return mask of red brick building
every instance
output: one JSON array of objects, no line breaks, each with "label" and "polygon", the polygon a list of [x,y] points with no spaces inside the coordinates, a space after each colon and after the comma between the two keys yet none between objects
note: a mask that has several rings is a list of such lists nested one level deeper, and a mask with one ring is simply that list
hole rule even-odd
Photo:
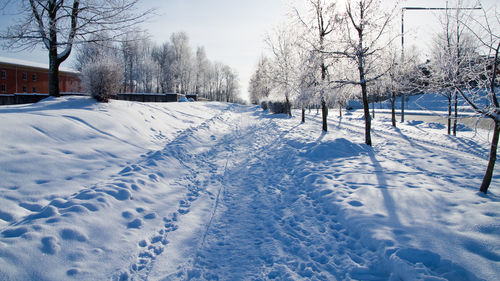
[{"label": "red brick building", "polygon": [[[41,64],[14,59],[0,57],[0,94],[29,93],[49,93],[49,75],[48,66]],[[79,76],[79,72],[62,67],[61,66],[59,76],[60,92],[70,92],[74,93],[81,92],[81,82]]]}]

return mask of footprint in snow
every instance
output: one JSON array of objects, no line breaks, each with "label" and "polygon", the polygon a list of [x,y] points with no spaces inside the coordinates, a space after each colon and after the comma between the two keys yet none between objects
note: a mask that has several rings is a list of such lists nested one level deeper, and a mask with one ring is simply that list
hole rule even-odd
[{"label": "footprint in snow", "polygon": [[354,201],[349,201],[348,204],[351,204],[349,205],[356,207],[360,207],[364,205],[359,201],[353,200]]},{"label": "footprint in snow", "polygon": [[48,218],[58,215],[58,211],[56,207],[49,205],[44,208],[38,213],[30,215],[25,219],[28,221],[39,219]]},{"label": "footprint in snow", "polygon": [[66,272],[67,276],[74,276],[76,275],[81,271],[77,268],[74,268],[70,269]]},{"label": "footprint in snow", "polygon": [[7,212],[1,211],[0,209],[0,220],[3,220],[7,222],[10,222],[14,220],[14,216]]},{"label": "footprint in snow", "polygon": [[66,228],[60,231],[60,235],[63,240],[71,240],[75,241],[84,242],[88,240],[88,239],[85,235],[78,231],[73,229]]},{"label": "footprint in snow", "polygon": [[128,223],[127,224],[127,228],[131,229],[132,228],[138,229],[142,227],[143,223],[143,221],[142,220],[137,218],[137,219],[134,220]]},{"label": "footprint in snow", "polygon": [[44,237],[41,239],[42,247],[40,248],[42,252],[46,254],[53,255],[57,253],[60,247],[58,243],[58,242],[57,238],[50,236],[46,237]]},{"label": "footprint in snow", "polygon": [[148,213],[150,214],[146,214],[144,217],[144,219],[149,220],[155,219],[157,217],[155,213]]},{"label": "footprint in snow", "polygon": [[14,238],[19,237],[23,235],[28,232],[28,229],[25,227],[17,227],[19,228],[7,229],[2,232],[2,236],[5,238]]},{"label": "footprint in snow", "polygon": [[147,177],[149,177],[151,181],[153,181],[157,182],[158,180],[158,176],[155,174],[151,174]]}]

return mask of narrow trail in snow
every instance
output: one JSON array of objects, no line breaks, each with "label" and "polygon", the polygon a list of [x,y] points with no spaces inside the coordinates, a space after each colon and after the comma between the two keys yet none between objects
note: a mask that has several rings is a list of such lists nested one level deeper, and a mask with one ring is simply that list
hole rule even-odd
[{"label": "narrow trail in snow", "polygon": [[[179,228],[179,222],[184,215],[188,214],[191,210],[191,205],[199,198],[202,193],[208,193],[210,198],[214,198],[212,193],[205,187],[212,185],[217,185],[221,180],[225,172],[225,166],[222,170],[218,161],[213,156],[219,156],[225,152],[226,148],[219,145],[214,145],[200,153],[197,151],[190,151],[189,145],[192,139],[196,139],[201,140],[200,132],[206,133],[213,126],[217,126],[223,123],[228,123],[231,115],[231,110],[228,110],[210,119],[198,126],[187,130],[180,135],[173,141],[166,145],[163,151],[163,155],[174,156],[182,164],[186,172],[184,177],[179,178],[179,185],[185,185],[187,191],[183,199],[179,201],[178,209],[169,216],[163,218],[164,225],[154,234],[150,237],[139,242],[139,245],[143,250],[139,252],[135,262],[131,264],[129,270],[116,275],[114,279],[125,280],[144,280],[148,279],[150,272],[154,265],[157,257],[163,253],[165,246],[169,243],[168,236]],[[211,135],[210,139],[215,140],[217,136]],[[219,195],[217,195],[216,204],[218,200]]]},{"label": "narrow trail in snow", "polygon": [[[177,154],[169,155],[181,160],[189,175],[182,179],[189,182],[187,197],[179,202],[179,209],[168,218],[164,218],[165,225],[153,236],[140,242],[139,246],[144,249],[130,269],[130,280],[350,280],[387,280],[392,275],[387,265],[387,256],[379,242],[368,238],[366,233],[350,228],[338,202],[346,201],[351,206],[362,206],[361,202],[349,198],[352,191],[358,188],[345,179],[344,166],[350,161],[359,161],[360,153],[364,154],[365,160],[358,164],[367,166],[372,163],[375,174],[383,172],[380,162],[400,162],[388,153],[361,147],[342,138],[334,140],[336,148],[342,150],[340,163],[323,155],[304,155],[313,151],[321,151],[321,138],[310,146],[297,142],[293,137],[287,138],[288,134],[297,134],[301,125],[273,116],[265,117],[251,110],[233,108],[231,112],[223,114],[186,133],[179,141],[180,146],[195,141],[199,143],[207,142],[206,135],[216,131],[220,133],[211,136],[212,145],[202,152],[185,149],[171,149]],[[184,241],[177,239],[170,249],[187,248],[173,261],[168,250],[170,233],[186,227],[189,214],[203,219]],[[409,138],[405,145],[423,151],[431,161],[435,153],[426,147],[433,143]],[[389,218],[399,225],[399,219],[395,212],[393,199],[382,191]],[[362,128],[343,123],[338,129],[358,137],[363,136]],[[407,166],[407,173],[429,173],[425,168],[425,163]],[[344,186],[346,192],[317,188],[327,184],[335,186]],[[381,189],[391,184],[384,177],[375,176]],[[209,206],[201,210],[197,205],[204,193]],[[161,267],[171,264],[175,265],[166,271]],[[390,133],[391,138],[397,139],[397,133]],[[446,180],[436,174],[436,181]]]},{"label": "narrow trail in snow", "polygon": [[[259,123],[250,116],[243,116],[239,123],[234,125],[237,137],[230,146],[234,149],[233,154],[222,183],[222,195],[213,219],[191,263],[163,280],[243,280],[276,279],[341,280],[352,277],[358,279],[385,280],[388,274],[376,268],[379,258],[375,252],[367,251],[358,241],[358,236],[344,228],[339,221],[336,207],[332,202],[328,192],[319,192],[311,188],[311,183],[321,179],[317,170],[303,171],[295,170],[294,161],[303,161],[296,157],[296,151],[287,144],[286,137],[287,131],[282,131],[272,118]],[[311,175],[304,178],[305,173]],[[289,130],[294,130],[298,125]]]}]

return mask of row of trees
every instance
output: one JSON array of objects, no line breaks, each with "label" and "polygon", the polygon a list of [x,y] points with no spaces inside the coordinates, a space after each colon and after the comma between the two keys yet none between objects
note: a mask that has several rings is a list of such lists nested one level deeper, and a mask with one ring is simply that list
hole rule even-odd
[{"label": "row of trees", "polygon": [[[308,9],[304,14],[295,8],[293,18],[283,27],[276,29],[266,40],[271,52],[269,58],[262,58],[250,83],[250,93],[253,101],[278,95],[284,96],[287,101],[293,100],[304,111],[307,106],[318,105],[322,108],[323,132],[328,130],[327,118],[329,107],[333,105],[344,106],[348,99],[360,96],[363,103],[365,112],[365,143],[371,146],[371,119],[368,112],[369,90],[374,88],[375,83],[391,69],[392,62],[385,59],[391,56],[387,48],[392,42],[390,24],[393,11],[386,12],[382,7],[380,1],[374,0],[346,1],[346,8],[340,9],[335,1],[317,0],[307,0]],[[260,91],[263,87],[267,91]]]},{"label": "row of trees", "polygon": [[142,23],[151,14],[151,10],[141,11],[137,8],[139,0],[124,0],[120,1],[108,0],[72,0],[68,1],[54,0],[5,0],[0,3],[0,9],[16,11],[12,24],[1,30],[0,35],[5,47],[16,49],[28,49],[41,45],[48,51],[49,63],[49,95],[54,96],[60,96],[59,85],[59,66],[68,59],[76,45],[97,40],[93,35],[100,33],[107,33],[110,39],[116,39],[122,37],[126,31]]},{"label": "row of trees", "polygon": [[[399,10],[396,6],[389,10],[378,0],[347,0],[344,8],[336,6],[336,1],[320,0],[307,0],[308,10],[304,13],[295,8],[293,17],[282,27],[277,29],[265,39],[269,49],[268,55],[261,58],[251,79],[249,89],[252,102],[268,99],[283,99],[290,109],[292,103],[302,109],[302,122],[306,121],[303,114],[306,107],[313,105],[322,107],[322,130],[327,131],[328,108],[336,105],[341,109],[349,99],[358,98],[362,100],[365,118],[365,143],[371,146],[371,117],[369,113],[369,101],[382,98],[390,100],[392,105],[392,125],[396,126],[394,104],[398,95],[403,103],[406,95],[425,92],[436,92],[448,97],[448,132],[456,134],[457,102],[460,95],[480,116],[492,119],[495,123],[489,161],[481,189],[486,194],[493,173],[500,129],[500,110],[497,97],[499,52],[500,44],[499,32],[500,18],[494,9],[491,16],[484,10],[482,15],[465,8],[461,0],[457,0],[455,6],[444,8],[445,14],[442,18],[442,30],[435,35],[431,58],[424,62],[420,61],[419,54],[414,50],[400,51],[396,40],[402,35],[390,24],[395,12]],[[404,122],[404,103],[401,116]]]},{"label": "row of trees", "polygon": [[135,31],[138,25],[145,21],[151,14],[152,10],[141,11],[138,7],[139,0],[70,0],[66,1],[56,0],[5,0],[0,3],[0,11],[13,11],[15,20],[11,25],[0,30],[0,38],[4,46],[13,49],[29,49],[40,45],[48,49],[49,63],[49,95],[60,96],[59,85],[59,66],[70,57],[76,47],[78,47],[77,69],[83,70],[86,65],[95,69],[96,64],[105,62],[112,65],[101,66],[101,69],[114,69],[118,66],[124,69],[122,90],[134,92],[163,92],[195,93],[210,100],[227,101],[239,101],[239,90],[237,72],[222,63],[213,63],[208,60],[202,47],[198,48],[195,55],[189,45],[189,39],[185,33],[173,33],[170,41],[160,46],[155,46],[143,33]]},{"label": "row of trees", "polygon": [[127,34],[120,44],[106,39],[106,35],[101,34],[94,40],[85,43],[78,48],[75,67],[84,73],[87,65],[102,61],[109,62],[109,57],[116,63],[120,65],[123,70],[123,91],[130,92],[163,93],[174,92],[184,94],[196,94],[207,99],[212,100],[231,102],[240,102],[238,76],[235,70],[228,66],[218,62],[212,62],[208,59],[204,47],[198,47],[195,52],[191,48],[187,34],[183,32],[173,33],[169,41],[159,45],[153,44],[145,33],[135,32]]}]

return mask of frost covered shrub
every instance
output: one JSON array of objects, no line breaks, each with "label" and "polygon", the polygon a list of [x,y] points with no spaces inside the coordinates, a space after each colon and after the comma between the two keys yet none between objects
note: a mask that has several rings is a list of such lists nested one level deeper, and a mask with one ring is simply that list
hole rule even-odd
[{"label": "frost covered shrub", "polygon": [[268,102],[266,101],[261,101],[260,105],[261,107],[264,111],[268,110]]},{"label": "frost covered shrub", "polygon": [[271,113],[276,114],[288,114],[289,112],[288,113],[289,110],[286,102],[284,101],[262,101],[260,105],[263,110],[269,110]]},{"label": "frost covered shrub", "polygon": [[287,103],[283,101],[278,101],[280,102],[268,102],[268,107],[271,112],[275,114],[288,114],[289,109],[288,108]]},{"label": "frost covered shrub", "polygon": [[83,67],[82,74],[82,79],[85,89],[89,92],[92,97],[101,102],[108,102],[111,97],[117,95],[121,87],[123,79],[122,67],[112,59],[107,57],[103,57],[93,62],[89,63]]}]

